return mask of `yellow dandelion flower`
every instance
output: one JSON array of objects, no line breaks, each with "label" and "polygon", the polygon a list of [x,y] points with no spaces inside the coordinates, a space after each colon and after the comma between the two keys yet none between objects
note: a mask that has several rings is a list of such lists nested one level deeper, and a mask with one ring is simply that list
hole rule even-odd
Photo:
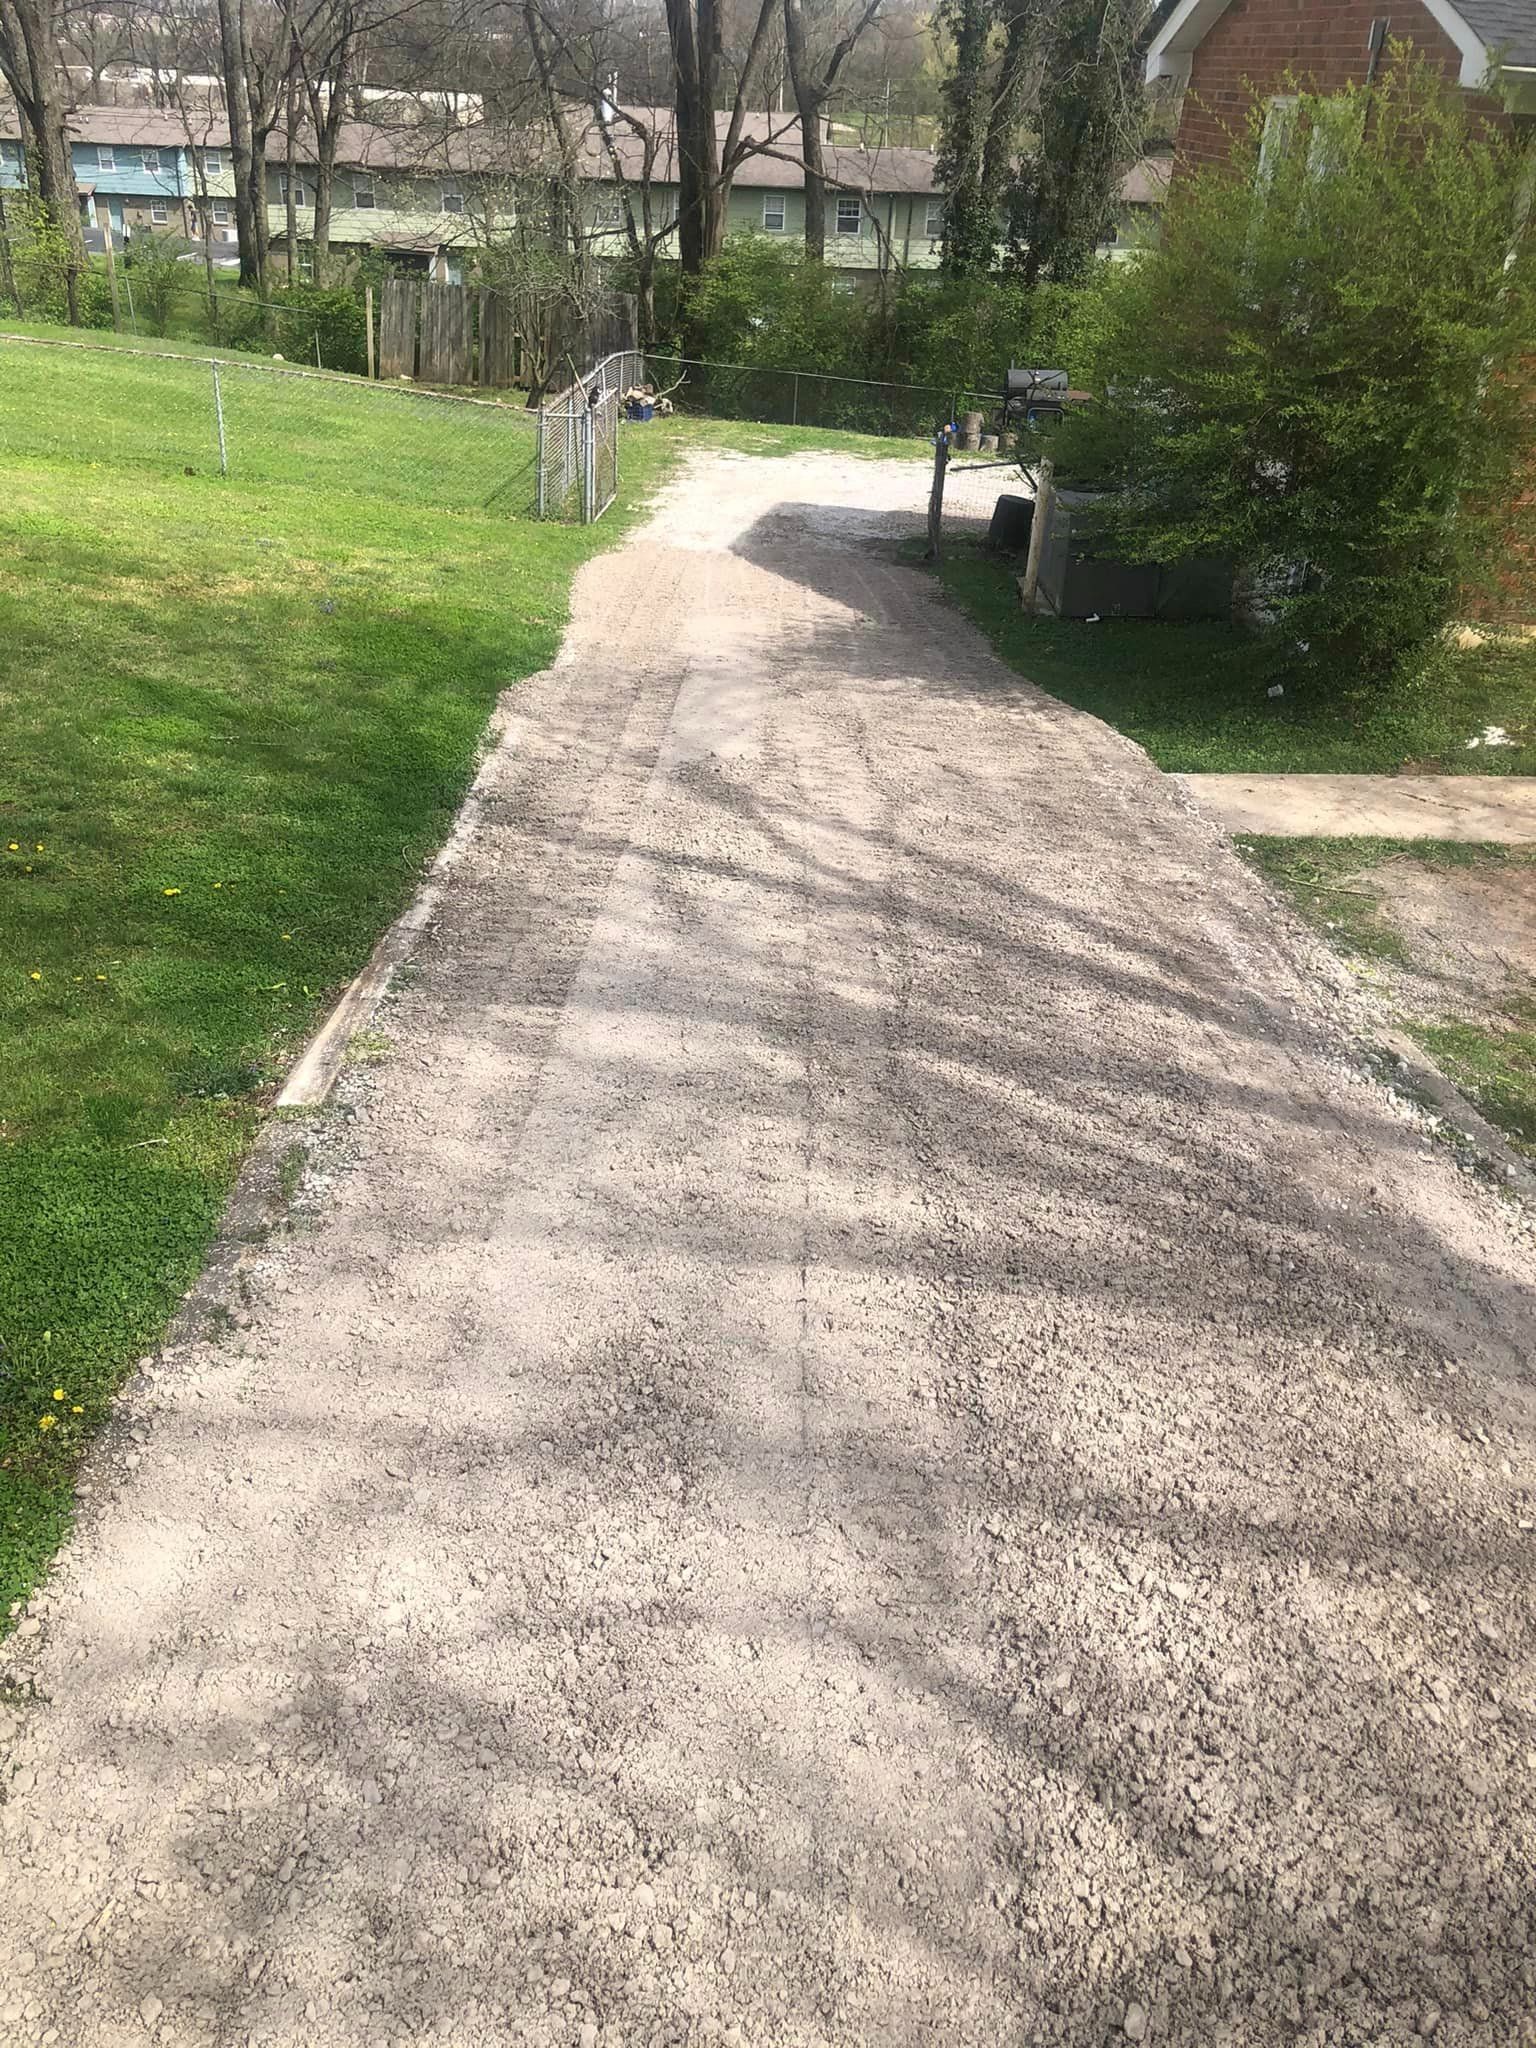
[{"label": "yellow dandelion flower", "polygon": [[8,850],[13,851],[19,851],[19,843],[15,841],[11,841],[8,845]]},{"label": "yellow dandelion flower", "polygon": [[42,842],[36,842],[35,847],[36,852],[45,850],[44,843]]},{"label": "yellow dandelion flower", "polygon": [[29,976],[30,979],[35,982],[40,982],[42,978],[41,970],[31,970]]},{"label": "yellow dandelion flower", "polygon": [[74,1404],[71,1409],[71,1413],[76,1414],[81,1414],[84,1412],[82,1404]]},{"label": "yellow dandelion flower", "polygon": [[53,1394],[52,1398],[56,1401],[62,1401],[65,1397],[65,1391],[62,1387],[58,1387],[53,1390]]},{"label": "yellow dandelion flower", "polygon": [[56,1424],[57,1418],[51,1414],[46,1414],[39,1418],[38,1426],[42,1430],[52,1429]]},{"label": "yellow dandelion flower", "polygon": [[169,897],[179,896],[181,892],[180,887],[166,887],[162,892],[164,896]]},{"label": "yellow dandelion flower", "polygon": [[291,941],[291,934],[289,933],[285,932],[281,935],[284,942]]},{"label": "yellow dandelion flower", "polygon": [[221,889],[223,885],[222,881],[217,881],[212,884],[214,889]]},{"label": "yellow dandelion flower", "polygon": [[108,978],[105,974],[96,974],[95,979],[99,982],[106,982]]}]

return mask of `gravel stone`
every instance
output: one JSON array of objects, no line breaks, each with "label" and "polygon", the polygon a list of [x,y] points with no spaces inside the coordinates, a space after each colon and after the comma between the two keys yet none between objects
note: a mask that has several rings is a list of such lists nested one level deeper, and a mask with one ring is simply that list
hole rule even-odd
[{"label": "gravel stone", "polygon": [[1307,938],[1136,747],[1007,671],[893,543],[922,529],[923,461],[699,455],[617,549],[582,568],[558,666],[516,688],[414,966],[376,1020],[391,1054],[348,1070],[313,1132],[305,1228],[239,1245],[240,1347],[178,1329],[135,1480],[112,1495],[110,1458],[48,1587],[0,1783],[0,2039],[121,2048],[143,2029],[254,2048],[750,2043],[756,2048],[1075,2048],[1119,2038],[1196,2048],[1402,2048],[1425,2035],[1469,2048],[1530,2037],[1536,1921],[1530,1671],[1536,1666],[1533,1233],[1362,1067],[1350,1007]]}]

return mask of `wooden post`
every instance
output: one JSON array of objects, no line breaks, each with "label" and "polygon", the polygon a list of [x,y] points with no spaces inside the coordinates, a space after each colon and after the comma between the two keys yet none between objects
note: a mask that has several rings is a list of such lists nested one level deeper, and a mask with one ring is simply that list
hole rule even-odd
[{"label": "wooden post", "polygon": [[946,471],[949,453],[949,438],[947,430],[941,430],[935,437],[934,469],[928,511],[928,543],[925,553],[925,560],[938,561],[941,557],[942,518]]},{"label": "wooden post", "polygon": [[368,380],[374,380],[376,372],[374,336],[374,301],[373,288],[370,282],[365,288],[366,363]]},{"label": "wooden post", "polygon": [[1036,499],[1024,574],[1020,582],[1020,599],[1022,610],[1034,612],[1045,532],[1053,488],[1054,463],[1050,457],[1044,457],[1038,465]]},{"label": "wooden post", "polygon": [[109,206],[105,211],[104,244],[112,305],[114,331],[120,331],[121,325],[118,286],[113,245],[113,234],[111,213]]}]

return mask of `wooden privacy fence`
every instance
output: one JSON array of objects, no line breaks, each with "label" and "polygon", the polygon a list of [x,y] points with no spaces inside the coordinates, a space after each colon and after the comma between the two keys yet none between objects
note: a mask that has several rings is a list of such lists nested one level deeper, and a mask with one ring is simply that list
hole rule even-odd
[{"label": "wooden privacy fence", "polygon": [[585,318],[547,301],[463,285],[433,284],[393,277],[383,287],[380,315],[378,366],[381,379],[411,378],[424,383],[503,389],[520,382],[525,345],[536,344],[535,353],[545,361],[569,357],[581,375],[602,358],[636,346],[636,300],[624,294]]}]

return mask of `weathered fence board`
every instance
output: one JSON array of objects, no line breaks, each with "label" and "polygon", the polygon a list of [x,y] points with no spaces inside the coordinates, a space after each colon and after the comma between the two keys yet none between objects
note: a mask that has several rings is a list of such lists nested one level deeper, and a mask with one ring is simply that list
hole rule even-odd
[{"label": "weathered fence board", "polygon": [[479,292],[479,337],[478,382],[485,388],[505,388],[514,384],[517,368],[517,330],[511,306],[503,296],[489,289]]},{"label": "weathered fence board", "polygon": [[[636,299],[620,293],[595,310],[585,310],[530,293],[510,294],[467,286],[427,284],[395,277],[384,285],[379,316],[379,377],[412,377],[429,384],[466,385],[473,381],[486,388],[510,388],[528,370],[533,382],[541,376],[532,366],[542,360],[557,385],[584,375],[607,356],[638,348]],[[478,358],[474,344],[478,314]]]},{"label": "weathered fence board", "polygon": [[419,377],[422,382],[444,385],[466,385],[471,379],[471,294],[467,287],[450,285],[427,285],[423,294]]},{"label": "weathered fence board", "polygon": [[392,277],[384,286],[380,319],[379,371],[381,378],[415,377],[416,372],[417,329],[420,288],[414,281]]}]

